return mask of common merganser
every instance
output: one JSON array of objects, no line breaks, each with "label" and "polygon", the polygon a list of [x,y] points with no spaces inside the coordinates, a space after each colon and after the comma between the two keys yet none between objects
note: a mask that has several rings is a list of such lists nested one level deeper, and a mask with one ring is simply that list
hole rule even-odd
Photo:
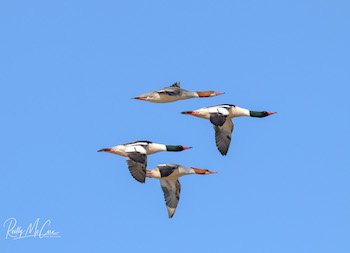
[{"label": "common merganser", "polygon": [[147,101],[155,103],[164,103],[171,102],[193,98],[197,98],[210,97],[217,96],[225,93],[221,92],[209,91],[189,91],[181,88],[179,82],[177,82],[172,85],[159,90],[143,94],[134,98],[135,99]]},{"label": "common merganser", "polygon": [[176,210],[179,200],[180,196],[181,186],[178,178],[185,175],[194,174],[204,175],[209,174],[213,174],[217,172],[210,171],[205,169],[191,168],[176,164],[160,164],[155,168],[151,170],[147,170],[146,176],[152,178],[156,178],[160,180],[161,187],[163,191],[168,213],[168,217],[172,218]]},{"label": "common merganser", "polygon": [[234,126],[231,120],[231,118],[243,116],[257,117],[260,118],[275,114],[275,112],[259,111],[253,111],[246,109],[230,104],[224,104],[220,105],[201,108],[193,111],[186,111],[181,114],[188,114],[197,117],[210,120],[214,128],[215,132],[216,145],[218,149],[222,155],[226,155],[228,151],[231,141],[231,137],[233,130]]},{"label": "common merganser", "polygon": [[175,145],[167,145],[155,143],[148,141],[137,141],[115,146],[110,148],[104,148],[97,151],[100,152],[106,152],[126,157],[129,170],[132,176],[138,181],[142,183],[145,183],[147,160],[147,155],[148,155],[163,151],[181,151],[186,150],[192,148],[187,146]]}]

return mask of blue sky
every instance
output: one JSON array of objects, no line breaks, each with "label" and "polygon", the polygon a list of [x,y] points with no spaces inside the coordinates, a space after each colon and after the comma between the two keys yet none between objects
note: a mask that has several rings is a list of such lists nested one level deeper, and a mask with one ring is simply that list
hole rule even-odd
[{"label": "blue sky", "polygon": [[[273,253],[350,252],[349,128],[350,22],[348,1],[35,1],[8,1],[0,3],[0,84],[1,137],[0,154],[0,195],[2,202],[0,223],[13,216],[23,228],[38,218],[52,220],[51,228],[61,233],[62,238],[5,240],[6,227],[1,226],[0,252],[74,252],[214,252]],[[150,180],[143,186],[130,177],[124,158],[95,152],[98,149],[139,139],[147,139],[158,143],[191,145],[193,150],[177,153],[160,153],[149,157],[149,169],[161,163],[176,163],[218,171],[216,175],[183,177],[181,199],[174,219],[168,219],[161,189],[158,180]],[[278,111],[276,115],[264,119],[241,118],[235,119],[235,129],[228,157],[221,157],[214,144],[214,134],[209,122],[180,114],[179,112],[220,103],[230,103],[254,110]],[[185,88],[192,90],[219,90],[227,94],[209,99],[196,99],[166,104],[154,104],[129,99],[136,95],[166,86],[179,80]]]}]

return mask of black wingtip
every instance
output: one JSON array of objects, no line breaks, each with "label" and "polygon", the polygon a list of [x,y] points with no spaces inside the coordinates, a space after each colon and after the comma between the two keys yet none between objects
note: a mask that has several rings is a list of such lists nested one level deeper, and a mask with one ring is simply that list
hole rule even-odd
[{"label": "black wingtip", "polygon": [[180,82],[176,82],[172,84],[171,87],[176,87],[180,88]]},{"label": "black wingtip", "polygon": [[222,156],[227,156],[228,151],[224,152],[222,152],[219,150]]},{"label": "black wingtip", "polygon": [[139,179],[135,177],[132,175],[133,178],[138,182],[144,184],[146,180],[146,178],[142,179]]}]

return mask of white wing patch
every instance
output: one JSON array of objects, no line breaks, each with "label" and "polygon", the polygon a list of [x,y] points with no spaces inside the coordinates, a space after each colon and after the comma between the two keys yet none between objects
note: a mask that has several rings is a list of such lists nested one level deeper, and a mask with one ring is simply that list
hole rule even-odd
[{"label": "white wing patch", "polygon": [[220,107],[210,107],[209,109],[208,107],[209,113],[219,113],[225,116],[229,115],[229,111],[227,109]]},{"label": "white wing patch", "polygon": [[133,146],[128,146],[125,148],[125,152],[127,153],[136,152],[143,154],[146,154],[146,149],[144,147],[137,145]]}]

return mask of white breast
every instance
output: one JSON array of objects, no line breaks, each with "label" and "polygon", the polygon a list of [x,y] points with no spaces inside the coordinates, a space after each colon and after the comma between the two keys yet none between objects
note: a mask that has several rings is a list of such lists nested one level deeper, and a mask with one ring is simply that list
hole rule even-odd
[{"label": "white breast", "polygon": [[152,154],[163,151],[166,151],[166,146],[163,144],[151,143],[150,145],[149,143],[147,150],[147,154]]},{"label": "white breast", "polygon": [[232,111],[232,115],[233,117],[246,116],[250,116],[250,111],[247,109],[238,107],[237,105],[236,107],[234,107]]}]

